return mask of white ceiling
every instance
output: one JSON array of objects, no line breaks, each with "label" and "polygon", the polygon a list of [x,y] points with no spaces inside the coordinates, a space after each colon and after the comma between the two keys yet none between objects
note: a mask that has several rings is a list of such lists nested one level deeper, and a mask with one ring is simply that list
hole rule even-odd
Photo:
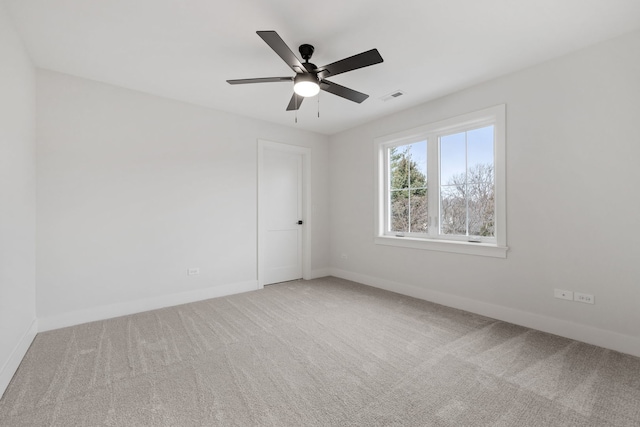
[{"label": "white ceiling", "polygon": [[[5,0],[19,32],[36,66],[216,109],[325,134],[332,134],[493,78],[640,28],[640,0],[371,0],[326,0],[315,2],[281,0]],[[376,47],[384,59],[384,63],[336,76],[331,81],[371,95],[360,105],[324,92],[320,96],[320,119],[316,98],[306,99],[298,114],[298,123],[294,124],[294,113],[284,111],[293,92],[289,82],[233,86],[227,84],[226,79],[281,76],[290,76],[294,73],[257,34],[256,30],[276,30],[296,55],[299,44],[310,43],[316,47],[312,63],[323,65]],[[403,97],[385,102],[379,98],[399,89],[407,92]]]}]

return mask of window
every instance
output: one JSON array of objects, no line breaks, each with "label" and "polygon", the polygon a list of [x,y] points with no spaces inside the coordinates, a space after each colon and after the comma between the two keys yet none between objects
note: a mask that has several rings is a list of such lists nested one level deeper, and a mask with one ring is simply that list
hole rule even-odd
[{"label": "window", "polygon": [[376,148],[378,159],[378,199],[376,243],[498,257],[506,257],[505,186],[505,106],[501,105],[377,139]]}]

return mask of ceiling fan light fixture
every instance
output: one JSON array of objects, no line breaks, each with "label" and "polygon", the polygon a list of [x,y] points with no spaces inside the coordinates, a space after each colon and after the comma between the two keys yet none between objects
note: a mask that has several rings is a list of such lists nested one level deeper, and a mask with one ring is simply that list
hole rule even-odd
[{"label": "ceiling fan light fixture", "polygon": [[310,97],[314,96],[318,94],[320,90],[318,79],[314,74],[308,73],[295,75],[294,84],[294,92],[300,96],[305,97]]}]

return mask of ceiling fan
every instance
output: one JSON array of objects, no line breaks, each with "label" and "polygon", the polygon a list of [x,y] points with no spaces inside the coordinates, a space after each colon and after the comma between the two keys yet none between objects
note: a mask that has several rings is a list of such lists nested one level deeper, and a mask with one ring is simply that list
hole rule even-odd
[{"label": "ceiling fan", "polygon": [[309,44],[303,44],[299,47],[299,51],[305,62],[301,62],[285,43],[276,31],[257,31],[257,33],[287,64],[297,75],[290,77],[274,77],[228,80],[226,81],[231,85],[240,84],[283,82],[294,82],[294,93],[287,107],[287,111],[299,109],[302,102],[305,97],[315,96],[321,89],[354,102],[360,103],[367,99],[368,95],[329,81],[327,78],[343,73],[383,62],[382,58],[377,49],[372,49],[327,65],[320,67],[308,62],[314,52],[314,47]]}]

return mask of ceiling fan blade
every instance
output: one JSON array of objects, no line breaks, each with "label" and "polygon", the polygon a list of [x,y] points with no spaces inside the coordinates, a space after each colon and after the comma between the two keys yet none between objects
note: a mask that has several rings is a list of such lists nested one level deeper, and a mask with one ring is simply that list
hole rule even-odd
[{"label": "ceiling fan blade", "polygon": [[277,33],[276,31],[257,31],[257,33],[287,64],[290,67],[297,73],[301,73],[306,72],[306,70],[300,61]]},{"label": "ceiling fan blade", "polygon": [[351,89],[326,80],[322,80],[320,84],[321,89],[328,92],[333,94],[344,98],[357,103],[361,103],[369,97],[369,95]]},{"label": "ceiling fan blade", "polygon": [[331,77],[346,72],[383,62],[383,59],[376,48],[370,50],[318,68],[318,75],[320,78]]},{"label": "ceiling fan blade", "polygon": [[293,81],[293,77],[269,77],[265,78],[259,78],[243,79],[227,80],[228,83],[233,85],[238,84],[262,83],[275,82],[289,82]]},{"label": "ceiling fan blade", "polygon": [[299,109],[301,104],[304,99],[305,98],[301,96],[295,93],[294,93],[288,105],[286,110],[289,111],[295,110]]}]

